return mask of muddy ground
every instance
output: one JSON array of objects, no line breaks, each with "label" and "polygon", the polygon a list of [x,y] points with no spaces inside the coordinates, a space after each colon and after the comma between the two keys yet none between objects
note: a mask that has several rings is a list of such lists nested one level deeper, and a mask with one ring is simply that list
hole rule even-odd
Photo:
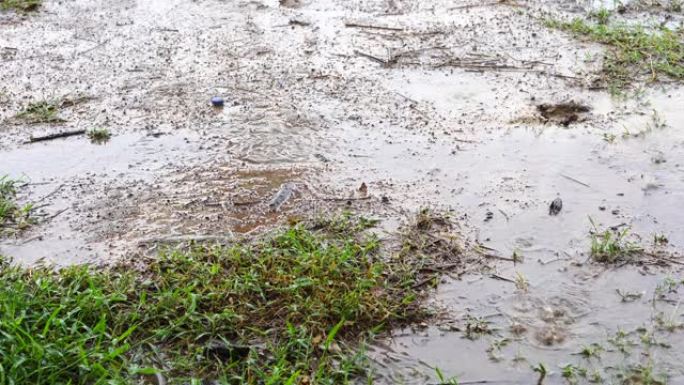
[{"label": "muddy ground", "polygon": [[[572,362],[604,372],[648,359],[675,384],[684,382],[684,354],[681,331],[659,331],[655,338],[666,340],[672,348],[650,347],[648,352],[587,363],[577,353],[594,342],[603,344],[619,330],[653,329],[656,313],[664,312],[680,323],[677,297],[655,306],[650,298],[666,277],[682,277],[677,266],[604,266],[589,262],[591,218],[599,227],[630,226],[633,240],[652,246],[654,234],[666,235],[673,261],[684,245],[684,108],[684,87],[670,82],[640,85],[620,99],[591,85],[606,48],[545,27],[541,20],[546,15],[585,17],[601,1],[490,1],[337,0],[307,1],[129,0],[112,2],[92,0],[48,1],[35,14],[0,13],[0,172],[26,181],[20,200],[37,203],[40,222],[31,229],[0,242],[0,252],[28,265],[44,259],[54,264],[97,263],[153,251],[154,240],[202,235],[223,237],[259,233],[295,217],[348,209],[381,219],[390,232],[407,214],[427,206],[455,213],[467,240],[485,245],[501,257],[524,255],[524,262],[492,261],[492,275],[514,281],[519,275],[530,283],[526,292],[511,282],[480,274],[445,280],[433,298],[440,315],[423,330],[402,330],[370,350],[386,383],[434,384],[434,366],[465,381],[530,384],[540,376],[530,368],[544,362],[550,383],[562,383],[561,367]],[[60,104],[61,123],[29,123],[15,116],[30,103],[44,100]],[[80,136],[27,144],[32,136],[97,127],[108,128],[114,137],[99,146]],[[681,23],[681,15],[650,7],[632,7],[621,17]],[[288,181],[296,184],[298,193],[277,212],[269,210],[269,199]],[[479,316],[491,329],[476,338],[465,338],[464,329]],[[564,202],[560,215],[548,216],[548,204],[559,196]],[[538,106],[570,102],[587,107],[568,111]],[[632,301],[624,302],[616,291],[645,293]],[[226,99],[224,108],[213,108],[209,101],[216,94]]]}]

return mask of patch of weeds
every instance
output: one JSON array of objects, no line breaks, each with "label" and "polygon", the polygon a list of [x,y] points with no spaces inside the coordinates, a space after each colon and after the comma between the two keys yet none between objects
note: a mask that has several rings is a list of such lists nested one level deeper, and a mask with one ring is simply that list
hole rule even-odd
[{"label": "patch of weeds", "polygon": [[21,206],[16,203],[17,185],[19,182],[6,176],[0,176],[0,236],[10,234],[27,228],[33,221],[30,215],[34,206],[31,203]]},{"label": "patch of weeds", "polygon": [[515,283],[516,289],[523,293],[527,293],[529,289],[529,282],[528,280],[523,273],[519,272],[516,272]]},{"label": "patch of weeds", "polygon": [[424,264],[425,269],[435,271],[452,267],[458,267],[459,262],[463,262],[463,247],[459,235],[454,229],[455,225],[447,215],[427,209],[422,209],[413,220],[403,226],[400,232],[402,247],[398,254],[403,258],[407,258]]},{"label": "patch of weeds", "polygon": [[546,366],[542,363],[540,361],[537,365],[532,367],[533,371],[539,374],[539,378],[537,384],[543,384],[544,380],[549,373]]},{"label": "patch of weeds", "polygon": [[507,338],[502,338],[493,341],[487,349],[487,353],[491,361],[495,362],[499,362],[503,360],[502,354],[502,349],[508,345],[512,341]]},{"label": "patch of weeds", "polygon": [[519,263],[523,263],[525,258],[524,257],[518,250],[514,250],[511,258],[513,263],[515,264]]},{"label": "patch of weeds", "polygon": [[666,235],[660,234],[654,234],[654,244],[657,245],[667,245],[669,242],[669,240]]},{"label": "patch of weeds", "polygon": [[102,144],[107,142],[112,137],[111,133],[108,129],[104,128],[93,128],[86,132],[87,137],[95,144]]},{"label": "patch of weeds", "polygon": [[635,138],[639,138],[643,137],[657,129],[662,129],[667,127],[667,123],[662,119],[656,110],[653,110],[651,116],[651,120],[646,124],[645,128],[633,133],[627,130],[622,134],[623,139]]},{"label": "patch of weeds", "polygon": [[656,313],[654,320],[657,327],[661,330],[667,331],[671,333],[684,328],[684,323],[678,320],[681,318],[681,314],[679,314],[679,304],[672,310],[671,314],[667,315],[663,312]]},{"label": "patch of weeds", "polygon": [[458,379],[456,376],[450,377],[445,376],[441,369],[437,368],[435,368],[436,376],[440,384],[447,385],[459,385]]},{"label": "patch of weeds", "polygon": [[31,124],[40,123],[62,123],[65,121],[58,116],[60,107],[59,103],[44,101],[31,103],[22,111],[18,113],[15,117],[26,122]]},{"label": "patch of weeds", "polygon": [[621,385],[665,385],[667,382],[666,376],[660,374],[656,374],[652,364],[644,365],[641,364],[637,365],[631,366],[622,373],[619,373],[617,377],[621,380]]},{"label": "patch of weeds", "polygon": [[591,16],[596,19],[598,24],[601,25],[607,25],[611,16],[611,11],[605,8],[602,8],[598,10],[591,13]]},{"label": "patch of weeds", "polygon": [[618,330],[613,336],[608,339],[608,343],[615,347],[618,351],[626,355],[628,355],[633,347],[637,346],[638,344],[630,339],[628,334],[622,330]]},{"label": "patch of weeds", "polygon": [[592,343],[592,344],[583,347],[579,354],[580,355],[587,359],[594,358],[600,358],[600,355],[604,350],[602,346],[596,343]]},{"label": "patch of weeds", "polygon": [[627,240],[629,233],[629,227],[622,230],[607,229],[602,231],[598,230],[591,217],[590,220],[594,229],[591,233],[591,256],[596,262],[605,263],[614,263],[618,261],[626,259],[644,250],[634,243]]},{"label": "patch of weeds", "polygon": [[13,10],[26,12],[35,10],[42,4],[42,0],[2,0],[0,3],[0,10]]},{"label": "patch of weeds", "polygon": [[618,94],[640,76],[647,75],[655,82],[662,74],[676,80],[684,80],[684,43],[680,32],[661,25],[650,29],[640,25],[609,25],[607,18],[599,18],[598,24],[592,24],[577,18],[569,22],[556,20],[547,20],[545,24],[549,27],[571,32],[572,33],[609,46],[610,50],[605,58],[602,71],[608,87],[614,94]]},{"label": "patch of weeds", "polygon": [[465,328],[465,337],[469,339],[474,340],[485,334],[490,334],[493,332],[488,321],[483,318],[475,317],[468,315],[466,319]]},{"label": "patch of weeds", "polygon": [[568,364],[562,367],[562,377],[566,379],[570,384],[577,384],[580,378],[586,378],[588,372],[586,368],[580,367],[572,364]]},{"label": "patch of weeds", "polygon": [[625,291],[618,289],[616,289],[616,293],[621,297],[621,302],[627,303],[632,302],[634,302],[640,299],[641,299],[644,294],[644,292],[629,291]]},{"label": "patch of weeds", "polygon": [[612,144],[616,142],[615,141],[617,137],[615,134],[609,133],[604,133],[603,136],[603,140],[607,142]]},{"label": "patch of weeds", "polygon": [[[336,232],[310,230],[298,225],[252,242],[242,242],[228,246],[196,244],[186,249],[167,250],[136,269],[125,263],[105,269],[92,269],[85,266],[68,267],[57,271],[48,267],[22,268],[3,260],[0,264],[0,366],[3,383],[26,384],[114,384],[141,383],[141,377],[159,372],[176,383],[195,383],[214,379],[223,384],[347,384],[369,374],[367,358],[353,348],[366,336],[392,326],[421,320],[426,314],[417,300],[421,294],[399,283],[416,279],[397,275],[406,273],[404,269],[394,269],[396,262],[379,254],[377,238],[370,234],[347,230]],[[349,219],[347,227],[357,226],[358,222]]]}]

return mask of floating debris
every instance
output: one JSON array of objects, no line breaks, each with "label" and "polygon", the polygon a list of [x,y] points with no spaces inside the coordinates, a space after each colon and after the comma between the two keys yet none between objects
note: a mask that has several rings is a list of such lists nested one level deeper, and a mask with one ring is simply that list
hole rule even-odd
[{"label": "floating debris", "polygon": [[557,198],[552,201],[552,202],[549,207],[549,215],[550,215],[554,216],[559,214],[562,209],[563,205],[561,198]]},{"label": "floating debris", "polygon": [[222,97],[214,96],[216,97],[212,97],[211,102],[214,107],[223,107],[224,105],[224,100]]},{"label": "floating debris", "polygon": [[290,182],[282,185],[279,190],[269,203],[269,208],[273,211],[278,211],[282,205],[288,201],[292,197],[296,191],[296,185]]}]

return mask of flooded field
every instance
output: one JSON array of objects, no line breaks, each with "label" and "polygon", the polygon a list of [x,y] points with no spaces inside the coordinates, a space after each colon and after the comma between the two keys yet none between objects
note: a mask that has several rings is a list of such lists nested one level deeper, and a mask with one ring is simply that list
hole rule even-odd
[{"label": "flooded field", "polygon": [[[684,384],[684,314],[680,308],[684,243],[684,85],[671,77],[638,77],[618,92],[600,79],[609,47],[548,25],[547,19],[593,18],[601,10],[621,23],[647,23],[675,28],[680,40],[684,15],[674,2],[559,1],[267,0],[233,1],[203,0],[45,1],[35,13],[0,11],[0,173],[20,180],[19,201],[34,203],[35,225],[0,240],[0,253],[27,267],[41,261],[61,266],[84,263],[108,264],[119,259],[148,255],[162,243],[196,238],[229,239],[252,236],[305,217],[347,210],[381,220],[381,237],[390,237],[405,218],[426,207],[452,214],[469,254],[480,255],[488,267],[463,274],[447,274],[428,300],[436,315],[422,326],[396,330],[368,346],[379,384],[442,384],[455,375],[462,384],[604,383],[609,384]],[[625,244],[644,248],[637,261],[597,263],[591,255],[607,229],[623,235]],[[109,140],[96,144],[86,134],[97,127],[112,133]],[[294,186],[282,206],[272,200],[284,186]],[[560,197],[563,209],[550,215],[549,204]],[[36,141],[47,134],[79,133],[72,136]],[[222,96],[225,106],[212,107],[210,100]]]}]

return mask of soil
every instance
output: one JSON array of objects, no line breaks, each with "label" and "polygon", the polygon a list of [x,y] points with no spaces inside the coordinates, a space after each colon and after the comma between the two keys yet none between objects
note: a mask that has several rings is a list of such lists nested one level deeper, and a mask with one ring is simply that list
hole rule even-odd
[{"label": "soil", "polygon": [[[608,91],[590,88],[605,48],[544,27],[544,14],[585,17],[590,10],[609,5],[596,1],[323,0],[319,1],[240,0],[46,1],[35,14],[0,13],[0,173],[25,180],[20,201],[36,203],[39,223],[18,236],[0,241],[0,252],[22,263],[106,263],[119,257],[151,252],[150,238],[251,235],[306,215],[348,209],[382,219],[387,228],[424,206],[457,213],[465,237],[497,251],[501,256],[524,255],[525,263],[497,262],[492,273],[511,281],[481,275],[445,280],[433,299],[442,316],[423,330],[402,330],[370,350],[386,383],[422,384],[434,380],[434,366],[465,381],[530,384],[539,377],[529,366],[545,361],[554,384],[561,381],[559,367],[577,358],[572,354],[620,329],[632,329],[654,322],[650,295],[667,276],[681,276],[680,265],[607,267],[589,262],[591,219],[601,227],[628,226],[636,240],[651,245],[655,233],[668,237],[667,251],[675,258],[684,245],[684,220],[678,207],[684,199],[684,87],[674,83],[642,84],[634,97],[614,98]],[[672,348],[658,351],[658,367],[675,381],[684,378],[682,333],[666,334]],[[57,102],[62,123],[27,123],[15,118],[30,102]],[[104,126],[114,137],[100,146],[81,135],[28,144],[31,137]],[[620,18],[683,20],[661,8],[637,7],[631,2]],[[470,316],[484,318],[499,331],[474,339],[463,339],[463,323]],[[284,184],[294,184],[294,193],[277,211],[268,206]],[[502,337],[512,339],[496,361],[486,353],[491,344]],[[642,299],[624,304],[615,290],[648,292]],[[519,273],[530,282],[523,293],[512,282]],[[549,217],[549,204],[561,197],[562,212]],[[212,107],[213,96],[224,97],[225,107]]]}]

